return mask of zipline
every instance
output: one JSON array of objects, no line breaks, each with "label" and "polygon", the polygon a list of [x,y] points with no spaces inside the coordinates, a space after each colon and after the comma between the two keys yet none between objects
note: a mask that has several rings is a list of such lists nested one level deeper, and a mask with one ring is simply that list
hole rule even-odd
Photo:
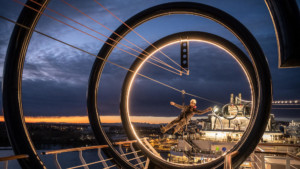
[{"label": "zipline", "polygon": [[[128,40],[124,37],[115,32],[103,24],[91,17],[85,13],[83,12],[79,9],[67,2],[63,0],[60,1],[62,1],[69,6],[85,16],[92,20],[99,25],[105,28],[106,29],[119,37],[124,40],[131,44],[143,52],[143,50],[148,56],[149,54],[149,53],[144,51],[143,49],[138,46],[130,41]],[[152,56],[161,62],[159,63],[161,63],[169,67],[178,71],[179,71],[179,70],[166,63],[158,58],[154,56]],[[138,52],[141,54],[145,56],[147,56],[143,53]],[[113,40],[109,37],[107,37],[111,40]],[[114,39],[113,41],[115,41]],[[119,41],[118,43],[120,43]],[[184,73],[183,71],[182,73]],[[185,74],[187,74],[186,72]]]},{"label": "zipline", "polygon": [[152,44],[152,43],[147,40],[141,35],[128,25],[115,15],[112,12],[106,8],[100,3],[96,0],[94,0],[96,3],[108,12],[123,24],[137,35],[145,41],[150,45],[160,52],[162,54],[172,61],[174,63],[179,66],[180,66],[180,68],[186,71],[187,72],[188,72],[187,70],[182,67],[182,66],[177,63],[172,59],[164,53],[159,49]]},{"label": "zipline", "polygon": [[[67,19],[84,27],[96,33],[115,42],[117,42],[117,41],[101,33],[100,32],[93,29],[77,21],[75,21],[75,20],[64,15],[48,7],[45,8],[50,11]],[[154,56],[153,56],[152,60],[156,60],[155,61],[167,66],[177,71],[181,72],[181,71],[171,66],[158,58]],[[146,55],[145,56],[147,55],[130,47],[124,44],[119,42],[118,44],[119,44],[129,49],[142,55]],[[43,5],[33,0],[29,0],[32,2],[40,6],[42,6]],[[133,43],[127,40],[129,43],[137,47],[141,50],[142,50],[142,49]],[[101,26],[103,25],[104,26],[102,23]],[[67,3],[66,1],[65,3]],[[70,5],[69,3],[68,5]],[[96,21],[95,19],[94,21]],[[105,28],[107,28],[106,26]]]},{"label": "zipline", "polygon": [[[23,3],[18,0],[13,0],[22,5],[23,5],[23,6],[35,11],[52,19],[59,22],[76,30],[82,33],[92,37],[111,46],[114,46],[114,45],[111,44],[88,33],[66,23],[49,15],[39,11]],[[150,61],[147,61],[147,62],[152,64],[156,66],[166,70],[175,74],[180,75],[180,73],[178,73],[171,70],[158,65]],[[119,47],[115,46],[117,49],[118,49],[126,53],[141,59],[140,57],[129,52]],[[176,70],[178,71],[180,72],[180,70]]]},{"label": "zipline", "polygon": [[[135,72],[133,70],[129,69],[111,61],[103,59],[101,57],[91,53],[80,48],[63,41],[46,34],[34,29],[32,31],[37,33],[41,35],[49,38],[53,40],[68,46],[72,48],[76,49],[80,51],[88,54],[94,56],[99,59],[106,63],[109,63],[118,67],[126,70],[131,72]],[[172,86],[159,81],[154,79],[150,77],[137,72],[136,74],[150,80],[162,85],[169,88],[174,90],[180,93],[183,91]],[[225,104],[215,101],[196,95],[187,92],[184,94],[194,97],[211,102],[223,105]],[[24,25],[16,22],[3,16],[0,16],[0,18],[1,18],[12,23],[21,27],[28,30],[31,30],[31,28]]]}]

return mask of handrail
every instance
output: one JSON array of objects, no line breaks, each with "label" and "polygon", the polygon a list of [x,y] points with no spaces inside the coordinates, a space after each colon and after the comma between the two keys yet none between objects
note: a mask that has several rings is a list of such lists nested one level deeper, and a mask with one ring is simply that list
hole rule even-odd
[{"label": "handrail", "polygon": [[268,154],[281,155],[285,155],[290,157],[298,161],[300,161],[300,157],[294,155],[290,153],[285,152],[281,152],[267,151],[255,151],[255,153]]},{"label": "handrail", "polygon": [[108,161],[113,160],[113,158],[109,158],[109,159],[98,161],[85,164],[72,167],[66,169],[73,169],[82,167],[87,166],[89,166],[95,164],[102,163]]},{"label": "handrail", "polygon": [[85,147],[71,148],[67,149],[55,150],[43,152],[40,154],[45,155],[56,154],[70,152],[76,151],[80,151],[94,149],[102,148],[106,148],[109,146],[107,145],[100,145],[96,146],[91,146]]},{"label": "handrail", "polygon": [[28,158],[29,156],[30,155],[22,154],[21,155],[17,155],[4,157],[0,157],[0,162],[5,161],[14,160]]},{"label": "handrail", "polygon": [[135,143],[138,141],[136,140],[130,140],[126,141],[122,141],[113,143],[115,145],[126,144]]},{"label": "handrail", "polygon": [[[110,146],[106,145],[99,145],[95,146],[91,146],[83,147],[73,148],[65,149],[55,150],[43,152],[40,154],[45,155],[56,154],[70,152],[77,151],[81,151],[93,149],[103,148],[107,148]],[[127,144],[134,143],[138,141],[136,140],[128,140],[130,141],[125,141],[115,142],[114,145]]]},{"label": "handrail", "polygon": [[274,143],[260,143],[257,145],[262,146],[277,146],[292,147],[299,147],[300,149],[300,144],[288,144]]}]

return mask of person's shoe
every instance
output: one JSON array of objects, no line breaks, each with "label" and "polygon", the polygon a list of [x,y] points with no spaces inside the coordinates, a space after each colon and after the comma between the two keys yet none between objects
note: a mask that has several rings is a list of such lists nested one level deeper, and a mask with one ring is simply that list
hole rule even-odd
[{"label": "person's shoe", "polygon": [[161,133],[165,133],[166,131],[165,132],[165,127],[162,125],[160,125],[160,127]]}]

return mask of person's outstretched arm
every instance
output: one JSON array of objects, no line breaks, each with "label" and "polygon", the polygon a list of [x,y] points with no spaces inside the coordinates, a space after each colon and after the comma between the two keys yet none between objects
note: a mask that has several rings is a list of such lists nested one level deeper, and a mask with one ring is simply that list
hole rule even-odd
[{"label": "person's outstretched arm", "polygon": [[212,107],[208,107],[207,109],[203,110],[196,110],[196,114],[199,115],[201,115],[209,112],[213,110]]},{"label": "person's outstretched arm", "polygon": [[183,109],[184,107],[184,106],[177,104],[176,103],[171,101],[170,104],[171,105],[179,109]]}]

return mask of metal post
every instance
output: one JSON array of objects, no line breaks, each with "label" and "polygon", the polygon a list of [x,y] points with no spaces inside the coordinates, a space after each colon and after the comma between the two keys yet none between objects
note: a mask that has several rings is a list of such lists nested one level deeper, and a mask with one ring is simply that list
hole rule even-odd
[{"label": "metal post", "polygon": [[140,161],[140,158],[138,158],[138,154],[136,153],[132,143],[130,143],[130,150],[131,148],[132,152],[135,152],[133,153],[138,163],[140,163],[141,168],[144,168],[144,164],[143,166],[141,159]]},{"label": "metal post", "polygon": [[285,169],[290,169],[290,157],[288,156],[286,156],[286,165]]},{"label": "metal post", "polygon": [[105,160],[104,162],[104,159],[101,153],[101,148],[98,148],[98,156],[101,161],[103,161],[102,164],[104,168],[107,168],[108,166],[106,162]]},{"label": "metal post", "polygon": [[54,162],[57,169],[62,169],[59,163],[58,159],[57,154],[54,154]]},{"label": "metal post", "polygon": [[8,161],[4,161],[4,169],[8,169]]},{"label": "metal post", "polygon": [[[86,165],[86,161],[84,159],[82,154],[82,150],[79,151],[79,156],[80,160],[83,165]],[[87,166],[82,167],[85,169],[89,169],[89,167]]]},{"label": "metal post", "polygon": [[150,162],[149,158],[147,158],[146,161],[144,169],[148,169]]},{"label": "metal post", "polygon": [[264,154],[261,154],[261,169],[265,169],[265,158]]},{"label": "metal post", "polygon": [[[124,153],[124,152],[122,148],[122,147],[121,143],[119,146],[119,150],[122,156]],[[124,158],[128,160],[127,156],[125,155],[124,154]]]}]

